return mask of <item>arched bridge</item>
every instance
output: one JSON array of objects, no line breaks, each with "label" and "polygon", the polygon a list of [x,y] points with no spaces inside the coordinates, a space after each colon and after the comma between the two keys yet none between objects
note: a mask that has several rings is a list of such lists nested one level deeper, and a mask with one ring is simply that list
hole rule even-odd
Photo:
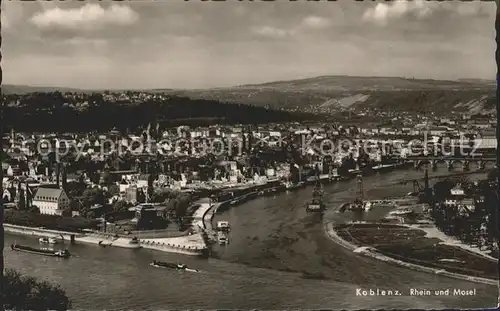
[{"label": "arched bridge", "polygon": [[414,167],[418,169],[421,165],[426,164],[431,164],[432,168],[437,168],[437,164],[444,163],[450,170],[457,163],[462,165],[463,169],[468,170],[470,166],[470,163],[474,163],[481,169],[485,169],[487,164],[491,164],[495,165],[496,161],[496,157],[490,156],[439,156],[426,156],[423,155],[419,156],[411,156],[405,157],[407,161],[414,161]]}]

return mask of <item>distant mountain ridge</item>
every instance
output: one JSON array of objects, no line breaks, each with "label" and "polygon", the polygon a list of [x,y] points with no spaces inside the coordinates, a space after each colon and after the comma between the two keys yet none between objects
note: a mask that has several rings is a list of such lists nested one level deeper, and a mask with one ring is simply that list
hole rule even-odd
[{"label": "distant mountain ridge", "polygon": [[84,90],[76,88],[65,87],[47,86],[38,86],[18,85],[4,84],[1,86],[2,94],[17,94],[21,95],[30,93],[41,92],[53,92],[57,91],[62,92],[90,92],[90,90]]},{"label": "distant mountain ridge", "polygon": [[461,88],[471,88],[496,86],[494,80],[469,79],[447,80],[421,79],[398,77],[370,77],[348,76],[319,76],[316,77],[285,81],[277,81],[258,84],[250,84],[233,87],[233,89],[253,89],[266,88],[279,89],[310,90],[314,89],[319,90],[337,90],[341,91],[354,90],[358,91],[363,90],[379,91],[386,90],[411,90]]},{"label": "distant mountain ridge", "polygon": [[[189,90],[161,88],[153,89],[148,91],[189,97],[193,99],[216,100],[222,102],[246,104],[281,109],[331,113],[347,109],[367,107],[398,110],[435,111],[448,112],[452,110],[462,110],[466,112],[488,112],[494,108],[493,101],[495,97],[496,82],[494,80],[472,79],[445,80],[419,79],[400,77],[375,77],[341,76],[331,75],[285,81],[280,81],[206,89]],[[31,92],[52,92],[56,90],[63,92],[94,92],[90,90],[82,90],[73,88],[37,87],[10,85],[2,85],[3,94],[23,94]]]},{"label": "distant mountain ridge", "polygon": [[171,93],[192,98],[199,98],[277,108],[312,112],[333,113],[347,109],[365,107],[406,111],[448,113],[453,110],[468,112],[490,112],[494,107],[493,103],[496,86],[495,81],[474,79],[450,80],[419,79],[395,77],[366,77],[344,76],[322,76],[318,77],[286,81],[278,81],[259,84],[242,85],[228,88],[218,88],[203,90],[179,90]]},{"label": "distant mountain ridge", "polygon": [[[308,78],[289,80],[275,81],[256,84],[237,85],[232,87],[227,87],[189,90],[166,88],[145,89],[146,91],[167,92],[183,91],[187,92],[192,91],[197,92],[236,89],[258,89],[265,88],[282,89],[286,88],[305,89],[331,89],[335,90],[344,89],[351,89],[358,90],[362,89],[381,90],[380,88],[413,90],[418,89],[452,88],[463,87],[495,87],[495,80],[477,79],[468,78],[453,80],[419,79],[399,77],[380,77],[340,76],[329,75]],[[1,91],[6,94],[22,94],[34,92],[52,92],[56,91],[65,92],[84,92],[101,91],[96,89],[85,89],[69,87],[47,86],[36,86],[4,84]],[[117,89],[116,91],[122,91],[122,89]]]}]

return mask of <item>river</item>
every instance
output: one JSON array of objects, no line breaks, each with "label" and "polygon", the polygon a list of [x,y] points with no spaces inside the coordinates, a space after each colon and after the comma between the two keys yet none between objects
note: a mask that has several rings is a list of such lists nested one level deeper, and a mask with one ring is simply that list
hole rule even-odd
[{"label": "river", "polygon": [[[236,207],[216,216],[215,220],[228,220],[232,227],[229,246],[214,248],[214,258],[201,259],[143,249],[132,250],[81,245],[68,246],[74,257],[66,260],[39,256],[4,250],[6,268],[14,268],[24,273],[55,282],[63,287],[72,300],[74,309],[105,309],[109,310],[140,309],[311,309],[327,308],[336,309],[466,308],[491,307],[496,305],[498,290],[495,286],[482,285],[430,274],[413,271],[356,255],[335,244],[325,236],[322,222],[305,212],[304,205],[311,197],[311,188],[279,194],[274,197],[259,198]],[[404,194],[412,190],[412,184],[400,185],[399,180],[423,177],[422,171],[406,170],[364,177],[364,188],[367,197],[377,198]],[[325,186],[325,194],[328,206],[335,206],[354,197],[357,189],[355,180]],[[416,297],[409,296],[409,288],[426,289],[476,289],[476,297],[448,296]],[[200,270],[201,273],[171,271],[148,266],[152,260],[178,261]],[[395,297],[380,296],[372,297],[356,296],[356,289],[376,289],[399,290],[403,295]],[[16,242],[21,244],[38,245],[37,240],[31,237],[6,235],[6,245]],[[429,176],[449,174],[442,168],[435,172],[430,172]],[[484,177],[484,174],[473,174],[470,179]],[[325,222],[333,215],[326,212]]]}]

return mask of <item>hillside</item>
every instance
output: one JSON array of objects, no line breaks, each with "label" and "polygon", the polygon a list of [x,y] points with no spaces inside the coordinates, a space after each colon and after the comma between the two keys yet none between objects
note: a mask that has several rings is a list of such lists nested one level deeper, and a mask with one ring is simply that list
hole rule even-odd
[{"label": "hillside", "polygon": [[396,77],[361,77],[339,76],[325,76],[312,78],[288,81],[280,81],[261,84],[201,90],[170,91],[169,93],[196,98],[210,99],[222,101],[295,110],[323,112],[332,112],[344,110],[348,108],[362,108],[367,107],[400,110],[447,112],[452,110],[477,112],[494,108],[495,82],[491,81],[475,79],[466,79],[454,81],[448,81],[400,78]]},{"label": "hillside", "polygon": [[[157,123],[164,127],[169,127],[181,125],[204,126],[215,124],[247,124],[281,122],[316,120],[319,116],[302,113],[276,110],[241,104],[226,104],[211,100],[193,100],[189,98],[173,96],[157,99],[153,98],[140,103],[132,104],[128,101],[118,102],[109,102],[99,95],[82,96],[77,103],[72,97],[65,97],[60,93],[35,93],[12,100],[17,104],[4,106],[4,127],[13,128],[17,131],[40,132],[74,132],[105,131],[117,128],[123,131],[130,129],[138,129],[152,122]],[[95,103],[91,105],[80,103],[85,101]]]},{"label": "hillside", "polygon": [[[258,84],[200,90],[189,90],[157,89],[149,91],[163,93],[196,99],[213,100],[220,102],[243,104],[265,107],[298,111],[332,113],[352,108],[361,109],[369,107],[374,108],[411,111],[433,111],[437,113],[447,113],[453,110],[458,111],[475,113],[492,111],[495,107],[495,82],[481,79],[463,79],[452,81],[395,77],[322,76],[311,78],[287,81],[280,81]],[[66,88],[3,85],[2,90],[5,94],[15,93],[22,94],[33,92],[52,92],[56,90],[63,92],[71,91],[76,92],[90,92],[88,91]]]}]

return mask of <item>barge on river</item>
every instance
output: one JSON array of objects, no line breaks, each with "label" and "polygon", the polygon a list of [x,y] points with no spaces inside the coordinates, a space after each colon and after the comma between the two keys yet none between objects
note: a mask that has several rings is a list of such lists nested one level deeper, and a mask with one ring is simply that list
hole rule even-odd
[{"label": "barge on river", "polygon": [[14,244],[12,245],[11,246],[11,250],[18,251],[35,254],[53,257],[68,258],[71,256],[68,250],[64,249],[64,250],[39,249],[27,246],[23,246],[18,244]]},{"label": "barge on river", "polygon": [[157,267],[160,268],[165,268],[178,270],[182,271],[199,272],[198,270],[189,268],[184,264],[164,262],[154,260],[151,264],[151,266]]}]

